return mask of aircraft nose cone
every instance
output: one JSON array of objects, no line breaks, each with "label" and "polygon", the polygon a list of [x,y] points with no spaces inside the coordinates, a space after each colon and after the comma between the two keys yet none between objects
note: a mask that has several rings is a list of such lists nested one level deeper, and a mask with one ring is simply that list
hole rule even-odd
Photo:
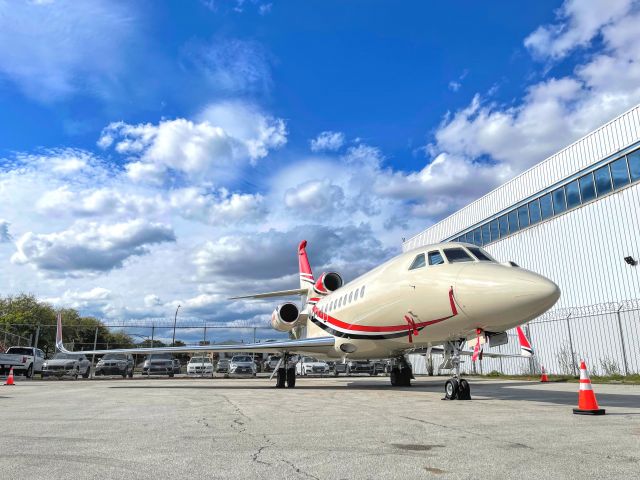
[{"label": "aircraft nose cone", "polygon": [[493,265],[491,266],[472,266],[461,271],[456,282],[455,296],[465,314],[472,319],[487,328],[491,326],[522,323],[541,315],[555,304],[560,295],[560,289],[554,282],[542,276],[524,269]]}]

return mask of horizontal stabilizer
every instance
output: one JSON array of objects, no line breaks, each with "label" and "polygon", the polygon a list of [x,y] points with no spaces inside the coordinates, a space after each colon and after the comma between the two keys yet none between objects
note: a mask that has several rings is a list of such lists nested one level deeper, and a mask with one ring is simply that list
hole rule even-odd
[{"label": "horizontal stabilizer", "polygon": [[242,296],[232,297],[228,300],[247,299],[257,299],[268,298],[289,296],[300,295],[308,295],[308,289],[304,289],[297,289],[278,291],[263,293],[254,294]]}]

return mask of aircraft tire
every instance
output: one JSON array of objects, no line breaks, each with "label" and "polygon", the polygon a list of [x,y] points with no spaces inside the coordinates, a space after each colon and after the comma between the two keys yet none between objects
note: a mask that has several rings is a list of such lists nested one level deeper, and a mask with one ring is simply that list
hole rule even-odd
[{"label": "aircraft tire", "polygon": [[288,370],[287,368],[286,379],[287,387],[289,388],[293,388],[295,387],[296,379],[296,372],[295,368],[289,368]]},{"label": "aircraft tire", "polygon": [[453,378],[446,381],[445,386],[445,400],[453,400],[458,397],[459,389],[459,384],[457,379]]},{"label": "aircraft tire", "polygon": [[391,369],[390,376],[391,385],[394,386],[401,386],[400,383],[400,369],[396,367],[395,367]]},{"label": "aircraft tire", "polygon": [[406,367],[401,370],[400,371],[400,381],[399,385],[404,387],[408,387],[411,386],[412,371],[411,368]]},{"label": "aircraft tire", "polygon": [[459,383],[458,400],[471,400],[470,390],[470,386],[467,380],[463,379],[459,379]]},{"label": "aircraft tire", "polygon": [[280,368],[277,370],[276,379],[277,379],[276,384],[276,388],[283,388],[285,387],[286,379],[286,371],[284,368]]}]

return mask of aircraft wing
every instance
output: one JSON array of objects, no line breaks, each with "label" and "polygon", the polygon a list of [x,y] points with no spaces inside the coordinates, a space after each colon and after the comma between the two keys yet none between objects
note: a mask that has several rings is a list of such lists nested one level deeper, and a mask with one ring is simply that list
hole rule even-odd
[{"label": "aircraft wing", "polygon": [[321,337],[258,343],[231,344],[225,345],[187,346],[171,347],[131,348],[82,351],[70,351],[65,348],[62,339],[62,327],[61,316],[58,314],[56,338],[56,347],[58,351],[65,353],[90,355],[94,354],[119,353],[141,354],[164,353],[207,352],[238,352],[243,351],[257,353],[274,353],[283,352],[321,354],[333,350],[335,343],[335,337]]},{"label": "aircraft wing", "polygon": [[293,289],[291,290],[287,290],[262,293],[246,295],[242,296],[230,297],[229,300],[246,299],[254,299],[269,298],[286,296],[303,295],[308,295],[308,289]]}]

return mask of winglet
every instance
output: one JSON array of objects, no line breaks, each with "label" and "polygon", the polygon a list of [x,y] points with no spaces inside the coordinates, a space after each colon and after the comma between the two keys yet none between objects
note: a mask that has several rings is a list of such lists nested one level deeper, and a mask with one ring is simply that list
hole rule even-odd
[{"label": "winglet", "polygon": [[535,354],[528,340],[520,326],[517,327],[517,332],[520,344],[521,350],[521,356],[526,357],[531,357]]}]

